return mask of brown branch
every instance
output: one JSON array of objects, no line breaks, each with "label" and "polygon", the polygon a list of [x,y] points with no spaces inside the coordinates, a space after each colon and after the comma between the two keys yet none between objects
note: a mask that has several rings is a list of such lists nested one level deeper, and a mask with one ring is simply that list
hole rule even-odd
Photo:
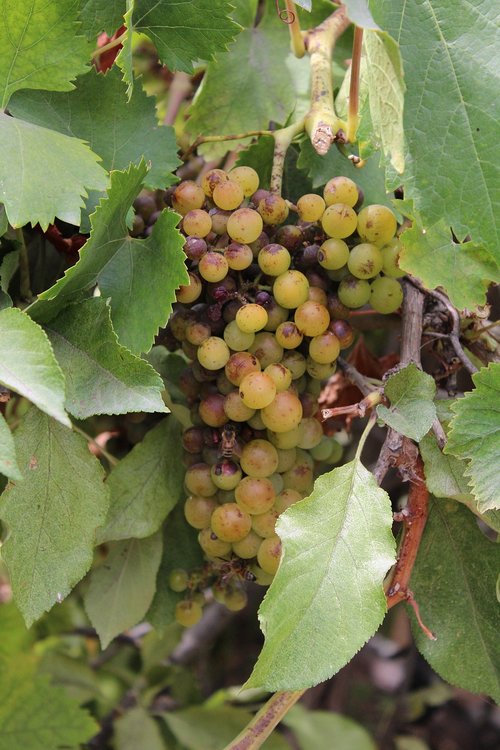
[{"label": "brown branch", "polygon": [[342,357],[339,356],[337,360],[337,364],[347,378],[352,384],[356,386],[361,393],[366,396],[377,388],[371,384],[366,377],[359,372],[354,366]]},{"label": "brown branch", "polygon": [[296,703],[306,690],[300,690],[298,691],[288,691],[275,693],[257,713],[252,720],[238,736],[229,744],[223,750],[258,750],[291,707]]},{"label": "brown branch", "polygon": [[354,33],[351,66],[348,113],[346,133],[347,141],[353,143],[356,139],[356,135],[359,123],[359,94],[360,72],[361,55],[363,35],[363,29],[355,26]]}]

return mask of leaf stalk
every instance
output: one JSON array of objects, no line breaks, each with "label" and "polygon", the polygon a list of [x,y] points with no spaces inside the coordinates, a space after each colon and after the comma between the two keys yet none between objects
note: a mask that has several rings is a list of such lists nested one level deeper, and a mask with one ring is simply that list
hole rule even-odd
[{"label": "leaf stalk", "polygon": [[250,722],[234,740],[223,749],[226,750],[258,750],[287,712],[300,698],[304,694],[305,690],[292,691],[278,692],[273,695],[256,714]]},{"label": "leaf stalk", "polygon": [[288,25],[290,35],[291,49],[293,54],[298,58],[304,57],[305,53],[305,44],[301,29],[298,15],[293,0],[286,0],[286,10],[289,18]]},{"label": "leaf stalk", "polygon": [[347,128],[346,136],[348,142],[353,143],[356,139],[357,130],[359,125],[359,96],[360,68],[363,34],[363,29],[356,26],[354,29],[354,33],[352,55],[350,81]]}]

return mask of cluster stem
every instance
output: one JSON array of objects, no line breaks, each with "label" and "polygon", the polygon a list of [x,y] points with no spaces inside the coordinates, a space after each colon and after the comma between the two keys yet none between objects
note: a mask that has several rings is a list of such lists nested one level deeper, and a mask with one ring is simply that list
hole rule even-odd
[{"label": "cluster stem", "polygon": [[280,129],[272,133],[274,140],[274,146],[273,163],[270,181],[270,192],[281,195],[283,171],[287,151],[294,137],[295,137],[304,130],[304,120],[301,120],[285,128]]}]

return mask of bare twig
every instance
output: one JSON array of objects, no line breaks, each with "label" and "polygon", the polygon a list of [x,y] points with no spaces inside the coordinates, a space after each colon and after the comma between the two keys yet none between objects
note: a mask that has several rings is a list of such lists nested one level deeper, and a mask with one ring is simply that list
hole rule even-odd
[{"label": "bare twig", "polygon": [[337,364],[347,378],[352,384],[356,386],[361,393],[366,396],[377,388],[371,384],[368,378],[361,374],[355,367],[342,357],[339,356],[337,360]]},{"label": "bare twig", "polygon": [[225,628],[230,621],[235,616],[227,608],[217,602],[213,602],[206,607],[200,621],[192,627],[184,631],[181,640],[169,657],[169,662],[176,664],[188,664],[192,662],[204,651],[208,649],[215,639]]}]

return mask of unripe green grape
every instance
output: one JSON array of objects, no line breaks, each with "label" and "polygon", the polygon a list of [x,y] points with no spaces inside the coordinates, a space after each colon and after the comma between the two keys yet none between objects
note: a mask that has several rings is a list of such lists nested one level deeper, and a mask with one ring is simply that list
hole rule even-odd
[{"label": "unripe green grape", "polygon": [[352,247],[349,257],[347,265],[351,274],[357,278],[362,279],[369,279],[373,278],[379,273],[382,268],[383,262],[383,258],[381,252],[375,245],[368,243],[362,243]]},{"label": "unripe green grape", "polygon": [[225,591],[225,594],[223,604],[231,611],[236,612],[244,609],[248,601],[247,593],[241,588],[231,587]]},{"label": "unripe green grape", "polygon": [[272,484],[267,478],[247,476],[242,479],[235,490],[235,496],[237,504],[242,510],[251,515],[264,513],[272,507],[276,493]]},{"label": "unripe green grape", "polygon": [[339,463],[341,461],[343,454],[343,448],[337,440],[331,438],[330,452],[328,456],[325,460],[326,463],[331,465]]},{"label": "unripe green grape", "polygon": [[296,380],[302,377],[306,371],[306,359],[299,351],[285,351],[281,360],[281,364],[291,371],[292,375],[292,380]]},{"label": "unripe green grape", "polygon": [[176,568],[171,571],[168,578],[168,583],[171,590],[177,593],[180,593],[186,590],[189,580],[188,573],[184,569]]},{"label": "unripe green grape", "polygon": [[264,539],[260,546],[257,556],[258,563],[263,570],[273,576],[277,571],[280,563],[282,546],[281,545],[281,541],[277,535],[274,536],[267,539]]},{"label": "unripe green grape", "polygon": [[239,394],[245,405],[252,409],[261,409],[268,405],[274,400],[276,393],[276,387],[271,377],[265,373],[259,372],[251,372],[244,377],[241,382],[239,388]]},{"label": "unripe green grape", "polygon": [[224,403],[224,410],[228,419],[233,422],[246,422],[254,416],[255,410],[245,405],[239,394],[239,390],[235,390],[226,395]]},{"label": "unripe green grape", "polygon": [[311,357],[308,357],[306,363],[308,375],[315,380],[320,381],[326,380],[334,374],[336,370],[336,362],[326,363],[320,363],[316,361]]},{"label": "unripe green grape", "polygon": [[288,432],[298,425],[302,418],[303,413],[302,404],[296,395],[292,391],[277,392],[273,401],[267,406],[261,410],[262,419],[267,428],[275,432]]},{"label": "unripe green grape", "polygon": [[204,174],[201,181],[201,187],[207,197],[212,197],[215,187],[219,184],[228,180],[229,176],[224,170],[215,168],[207,171]]},{"label": "unripe green grape", "polygon": [[202,618],[202,606],[198,602],[189,600],[187,601],[182,601],[177,603],[175,607],[175,618],[176,622],[184,627],[190,627],[196,624]]},{"label": "unripe green grape", "polygon": [[404,276],[405,272],[399,268],[398,262],[401,251],[401,246],[400,242],[396,237],[395,239],[390,240],[388,244],[381,248],[381,251],[383,259],[383,263],[382,270],[385,275],[394,278],[400,278]]},{"label": "unripe green grape", "polygon": [[341,303],[347,307],[353,309],[360,308],[368,302],[370,297],[370,285],[368,281],[356,278],[353,276],[348,276],[341,281],[338,290],[338,297]]},{"label": "unripe green grape", "polygon": [[248,245],[232,242],[224,251],[224,255],[230,269],[238,271],[246,270],[253,262],[253,254],[251,249]]},{"label": "unripe green grape", "polygon": [[385,245],[392,239],[396,232],[397,228],[397,221],[395,216],[391,209],[383,205],[374,204],[365,207],[360,211],[357,221],[357,227],[358,233],[362,240],[366,242],[375,244],[379,247]]},{"label": "unripe green grape", "polygon": [[229,268],[227,260],[221,253],[213,251],[208,251],[200,260],[198,266],[200,276],[207,281],[212,283],[222,281],[227,275]]},{"label": "unripe green grape", "polygon": [[247,420],[248,424],[252,429],[261,431],[266,429],[260,414],[260,410],[257,410],[251,418]]},{"label": "unripe green grape", "polygon": [[[314,481],[313,468],[309,463],[310,462],[298,457],[297,462],[293,468],[283,473],[284,487],[287,489],[291,489],[308,494],[312,491]],[[310,458],[306,453],[308,459]]]},{"label": "unripe green grape", "polygon": [[282,223],[287,219],[289,212],[288,206],[285,200],[280,196],[271,193],[259,201],[258,207],[258,211],[266,225],[277,225]]},{"label": "unripe green grape", "polygon": [[283,348],[278,342],[272,333],[263,331],[256,334],[253,343],[249,347],[249,351],[259,359],[261,366],[264,369],[270,364],[281,361],[284,352]]},{"label": "unripe green grape", "polygon": [[284,472],[291,468],[295,464],[296,456],[296,451],[295,447],[288,449],[277,449],[278,459],[278,464],[277,471],[280,473]]},{"label": "unripe green grape", "polygon": [[299,492],[292,488],[282,490],[277,496],[273,507],[279,515],[300,500],[303,499],[303,495]]},{"label": "unripe green grape", "polygon": [[241,187],[245,197],[249,197],[255,193],[259,186],[259,177],[257,172],[253,168],[246,166],[238,166],[229,171],[229,178],[237,182]]},{"label": "unripe green grape", "polygon": [[279,494],[283,489],[284,485],[283,480],[281,474],[276,472],[269,477],[269,481],[272,483],[275,493],[275,494]]},{"label": "unripe green grape", "polygon": [[242,540],[233,543],[233,552],[239,557],[243,559],[250,559],[256,556],[262,539],[253,529]]},{"label": "unripe green grape", "polygon": [[280,363],[272,363],[266,367],[264,372],[272,378],[275,384],[277,392],[285,391],[289,388],[292,382],[292,375],[291,371]]},{"label": "unripe green grape", "polygon": [[298,327],[293,321],[286,321],[280,324],[276,330],[275,334],[277,342],[285,349],[296,349],[302,342],[303,338],[303,334]]},{"label": "unripe green grape", "polygon": [[249,349],[253,343],[255,338],[255,333],[247,333],[241,330],[235,319],[227,325],[224,331],[224,339],[229,348],[235,351],[244,351]]},{"label": "unripe green grape", "polygon": [[309,283],[306,276],[299,271],[295,270],[289,270],[277,277],[273,285],[273,294],[276,301],[281,307],[288,309],[293,309],[298,307],[306,301],[308,297]]},{"label": "unripe green grape", "polygon": [[295,310],[294,319],[299,330],[305,335],[309,337],[317,336],[325,332],[330,322],[330,316],[326,307],[318,303],[307,300]]},{"label": "unripe green grape", "polygon": [[267,440],[259,439],[254,439],[247,443],[244,447],[241,454],[240,461],[242,470],[249,476],[260,478],[266,478],[272,475],[276,471],[278,464],[278,456],[276,448]]},{"label": "unripe green grape", "polygon": [[336,336],[329,331],[325,331],[325,332],[311,339],[309,346],[309,354],[312,359],[320,364],[329,364],[336,360],[340,352],[340,345]]},{"label": "unripe green grape", "polygon": [[332,451],[331,438],[325,435],[323,435],[319,443],[310,450],[310,453],[314,460],[320,462],[326,461],[330,455]]},{"label": "unripe green grape", "polygon": [[197,356],[199,362],[206,370],[217,370],[224,367],[228,361],[231,355],[229,348],[225,341],[218,337],[212,336],[205,340],[198,349]]},{"label": "unripe green grape", "polygon": [[251,519],[249,514],[241,509],[237,503],[228,503],[216,508],[212,515],[211,522],[211,527],[216,536],[223,541],[231,543],[243,539],[249,532],[251,528]]},{"label": "unripe green grape", "polygon": [[211,427],[218,428],[223,426],[228,420],[227,416],[224,410],[225,396],[219,393],[211,393],[201,399],[198,409],[199,415],[204,423]]},{"label": "unripe green grape", "polygon": [[349,250],[348,246],[343,240],[330,238],[321,244],[318,256],[318,261],[321,266],[328,270],[337,270],[343,267],[347,263],[349,256]]},{"label": "unripe green grape", "polygon": [[279,325],[287,320],[288,318],[289,311],[283,307],[275,303],[266,308],[268,315],[268,321],[264,329],[264,330],[269,332],[276,331]]},{"label": "unripe green grape", "polygon": [[220,489],[226,491],[234,490],[241,480],[242,478],[242,472],[239,466],[233,461],[227,459],[223,459],[211,467],[211,477],[214,484]]},{"label": "unripe green grape", "polygon": [[261,514],[252,515],[252,529],[260,538],[259,548],[263,538],[268,538],[273,537],[276,533],[275,528],[277,520],[279,516],[278,512],[272,507],[265,512]]},{"label": "unripe green grape", "polygon": [[202,208],[205,198],[205,194],[202,188],[192,181],[187,180],[178,184],[174,190],[172,199],[174,209],[184,216],[190,211],[194,209],[198,209]]},{"label": "unripe green grape", "polygon": [[327,273],[328,276],[331,280],[339,282],[344,278],[349,275],[349,270],[346,264],[339,269],[333,270],[328,270]]},{"label": "unripe green grape", "polygon": [[207,236],[212,229],[212,220],[210,216],[206,211],[199,209],[193,209],[185,215],[182,222],[182,226],[184,233],[188,236],[203,238]]},{"label": "unripe green grape", "polygon": [[372,282],[371,287],[370,305],[378,312],[384,314],[388,314],[396,311],[401,305],[403,301],[403,291],[400,283],[397,279],[389,277],[379,277]]},{"label": "unripe green grape", "polygon": [[188,468],[185,475],[185,484],[186,488],[192,495],[204,497],[211,497],[217,492],[217,488],[212,481],[210,471],[210,467],[205,463],[196,463]]},{"label": "unripe green grape", "polygon": [[248,333],[255,333],[263,329],[266,325],[268,321],[268,314],[264,307],[258,304],[250,303],[242,306],[236,314],[236,322],[241,331]]},{"label": "unripe green grape", "polygon": [[359,192],[356,184],[348,178],[343,176],[337,176],[328,181],[324,188],[323,195],[327,206],[338,203],[344,204],[350,207],[354,207],[358,201],[359,197]]},{"label": "unripe green grape", "polygon": [[321,196],[314,194],[305,194],[298,199],[297,204],[297,210],[301,220],[307,222],[316,222],[320,220],[326,207],[326,203]]},{"label": "unripe green grape", "polygon": [[287,271],[291,262],[291,257],[289,251],[283,246],[276,243],[270,243],[262,248],[258,255],[258,264],[264,274],[271,276],[279,276]]},{"label": "unripe green grape", "polygon": [[321,220],[322,227],[328,236],[337,239],[343,239],[350,236],[356,230],[357,222],[357,217],[355,211],[347,205],[342,203],[337,203],[329,206],[325,211]]},{"label": "unripe green grape", "polygon": [[268,586],[272,583],[274,576],[266,572],[258,565],[255,563],[250,566],[250,571],[254,577],[256,585],[264,586]]},{"label": "unripe green grape", "polygon": [[201,530],[198,536],[198,543],[207,556],[211,557],[224,558],[229,556],[231,552],[231,544],[218,538],[211,528],[206,528]]},{"label": "unripe green grape", "polygon": [[302,437],[298,447],[301,449],[310,450],[319,444],[323,436],[323,429],[320,423],[313,417],[305,418],[301,421],[302,429]]},{"label": "unripe green grape", "polygon": [[286,432],[281,432],[273,431],[268,429],[267,434],[268,440],[278,449],[286,450],[297,447],[302,437],[302,429],[300,424]]},{"label": "unripe green grape", "polygon": [[184,515],[189,525],[196,529],[200,530],[209,526],[211,516],[217,505],[216,500],[211,497],[206,497],[193,495],[187,498],[184,507]]},{"label": "unripe green grape", "polygon": [[215,187],[212,196],[214,203],[221,209],[230,211],[238,208],[241,204],[244,198],[243,190],[238,182],[230,179],[229,180],[219,182]]},{"label": "unripe green grape", "polygon": [[238,352],[231,355],[225,366],[225,374],[230,383],[236,386],[240,385],[244,377],[252,372],[261,372],[261,366],[259,361],[256,356],[248,352]]},{"label": "unripe green grape", "polygon": [[202,284],[198,276],[193,273],[189,272],[189,283],[186,285],[180,285],[179,289],[176,292],[176,298],[178,302],[185,304],[190,304],[200,297],[203,288]]},{"label": "unripe green grape", "polygon": [[216,234],[220,236],[226,233],[227,225],[231,212],[219,208],[215,208],[210,210],[209,214],[211,218],[212,224],[212,231]]},{"label": "unripe green grape", "polygon": [[262,218],[258,212],[248,208],[240,208],[232,213],[227,224],[227,232],[229,236],[233,241],[244,244],[249,244],[255,241],[261,233],[263,228],[263,223]]}]

